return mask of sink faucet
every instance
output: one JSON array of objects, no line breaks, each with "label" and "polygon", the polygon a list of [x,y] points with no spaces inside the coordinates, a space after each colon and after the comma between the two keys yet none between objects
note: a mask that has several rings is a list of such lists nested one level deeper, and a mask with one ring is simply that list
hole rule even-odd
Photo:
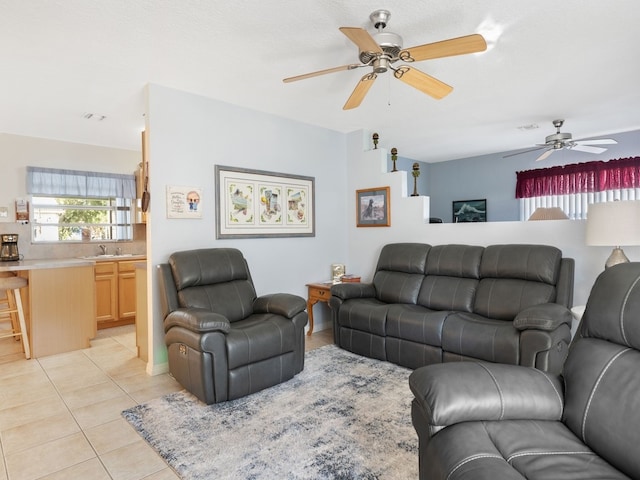
[{"label": "sink faucet", "polygon": [[103,244],[99,245],[100,250],[101,248],[102,255],[106,255],[107,253],[107,249],[106,245],[101,245]]}]

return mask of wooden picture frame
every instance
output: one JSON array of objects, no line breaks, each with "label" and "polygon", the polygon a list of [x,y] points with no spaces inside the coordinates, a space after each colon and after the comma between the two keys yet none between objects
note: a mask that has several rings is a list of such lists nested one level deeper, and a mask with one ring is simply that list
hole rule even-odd
[{"label": "wooden picture frame", "polygon": [[453,223],[485,222],[487,221],[487,210],[486,199],[476,199],[474,200],[461,200],[452,202],[452,213]]},{"label": "wooden picture frame", "polygon": [[391,225],[390,220],[390,187],[380,187],[358,190],[356,192],[356,213],[357,227],[388,227]]},{"label": "wooden picture frame", "polygon": [[215,170],[216,192],[216,239],[235,238],[290,237],[315,236],[314,193],[314,177],[296,175],[216,165]]}]

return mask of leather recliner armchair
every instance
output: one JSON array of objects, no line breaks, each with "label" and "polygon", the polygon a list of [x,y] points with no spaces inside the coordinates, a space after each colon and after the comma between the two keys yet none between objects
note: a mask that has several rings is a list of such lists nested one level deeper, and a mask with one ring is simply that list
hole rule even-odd
[{"label": "leather recliner armchair", "polygon": [[257,297],[246,261],[239,250],[231,248],[213,248],[178,252],[171,255],[167,264],[159,265],[165,336],[170,371],[179,383],[203,402],[210,404],[235,399],[284,382],[304,369],[304,328],[307,322],[306,301],[297,295],[278,293]]},{"label": "leather recliner armchair", "polygon": [[412,405],[412,420],[419,438],[420,479],[461,480],[545,478],[557,480],[640,478],[640,428],[640,279],[640,263],[627,263],[614,266],[601,273],[593,287],[578,331],[571,345],[560,376],[528,367],[480,362],[468,362],[431,365],[417,369],[410,375],[409,384],[415,396]]}]

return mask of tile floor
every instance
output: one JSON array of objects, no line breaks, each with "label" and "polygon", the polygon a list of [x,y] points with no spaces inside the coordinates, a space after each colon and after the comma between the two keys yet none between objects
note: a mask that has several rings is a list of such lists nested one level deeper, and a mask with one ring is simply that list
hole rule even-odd
[{"label": "tile floor", "polygon": [[[65,479],[165,480],[179,478],[130,426],[121,416],[121,411],[159,396],[183,389],[170,375],[147,376],[144,362],[136,358],[134,327],[128,326],[100,330],[88,349],[26,361],[19,343],[12,338],[0,339],[0,480]],[[332,330],[323,330],[306,337],[306,350],[333,343]]]}]

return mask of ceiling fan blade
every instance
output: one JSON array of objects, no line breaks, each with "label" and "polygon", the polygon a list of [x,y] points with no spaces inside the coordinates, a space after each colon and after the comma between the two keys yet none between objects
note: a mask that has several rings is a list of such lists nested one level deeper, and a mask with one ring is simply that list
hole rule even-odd
[{"label": "ceiling fan blade", "polygon": [[550,149],[541,154],[536,160],[536,161],[540,161],[544,160],[550,156],[557,149],[551,148]]},{"label": "ceiling fan blade", "polygon": [[343,110],[347,110],[355,108],[359,106],[374,82],[377,77],[375,73],[371,72],[364,75],[356,86],[349,98],[343,107]]},{"label": "ceiling fan blade", "polygon": [[399,54],[400,59],[407,62],[418,61],[479,52],[485,51],[487,47],[486,42],[483,36],[479,34],[470,35],[404,49]]},{"label": "ceiling fan blade", "polygon": [[506,155],[505,155],[501,158],[506,158],[522,154],[540,150],[541,149],[546,147],[541,146],[539,147],[522,151]]},{"label": "ceiling fan blade", "polygon": [[365,65],[359,64],[348,64],[350,65],[345,65],[318,71],[296,76],[290,77],[283,79],[283,83],[288,83],[313,77],[345,70],[351,70]]},{"label": "ceiling fan blade", "polygon": [[605,148],[589,146],[590,145],[573,145],[566,148],[573,150],[579,151],[587,153],[598,154],[605,152],[607,149]]},{"label": "ceiling fan blade", "polygon": [[414,68],[407,66],[402,66],[394,70],[394,76],[398,79],[411,86],[436,99],[441,99],[450,93],[454,88],[429,75]]},{"label": "ceiling fan blade", "polygon": [[586,140],[587,139],[576,140],[573,142],[579,145],[606,145],[615,144],[619,143],[616,140],[612,139],[604,138],[606,139],[602,139]]},{"label": "ceiling fan blade", "polygon": [[364,29],[356,27],[341,27],[338,29],[354,43],[357,45],[360,51],[376,53],[382,54],[383,52],[372,36]]}]

